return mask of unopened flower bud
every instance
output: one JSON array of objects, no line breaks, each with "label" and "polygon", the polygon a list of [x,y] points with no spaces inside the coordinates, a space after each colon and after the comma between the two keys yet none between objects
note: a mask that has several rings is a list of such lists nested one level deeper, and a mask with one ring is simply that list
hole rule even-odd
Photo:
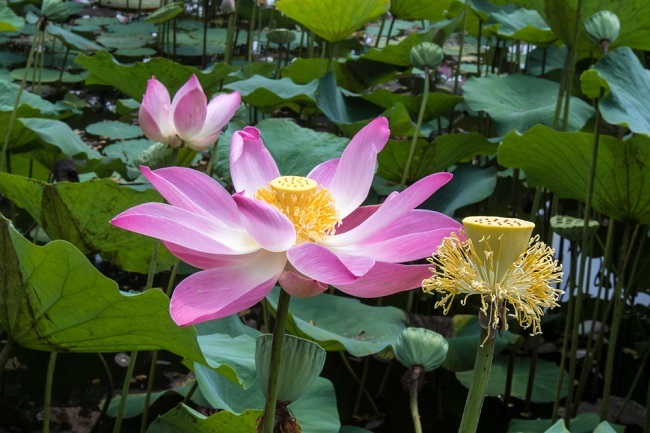
[{"label": "unopened flower bud", "polygon": [[397,358],[405,367],[410,368],[417,366],[421,366],[423,370],[427,372],[436,369],[443,363],[446,358],[448,350],[448,344],[445,338],[441,335],[428,329],[410,327],[403,330],[397,340],[395,347],[395,354]]},{"label": "unopened flower bud", "polygon": [[424,69],[425,67],[436,68],[441,63],[444,58],[444,54],[442,48],[437,44],[429,42],[423,42],[411,48],[410,54],[411,64],[418,69]]},{"label": "unopened flower bud", "polygon": [[59,22],[65,20],[69,15],[69,11],[65,3],[61,0],[45,0],[42,4],[41,11],[41,15],[46,17],[50,21],[55,22]]},{"label": "unopened flower bud", "polygon": [[603,42],[612,43],[617,39],[620,29],[620,22],[618,17],[615,13],[605,10],[603,10],[592,15],[584,21],[584,27],[587,34],[591,40],[597,44],[602,44]]}]

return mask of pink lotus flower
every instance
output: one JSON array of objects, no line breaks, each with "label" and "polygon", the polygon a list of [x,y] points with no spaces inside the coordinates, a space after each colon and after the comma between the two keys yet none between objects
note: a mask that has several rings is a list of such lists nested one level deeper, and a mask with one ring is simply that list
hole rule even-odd
[{"label": "pink lotus flower", "polygon": [[177,286],[171,301],[171,316],[181,326],[226,316],[249,308],[264,298],[277,282],[291,295],[301,297],[322,293],[330,284],[349,294],[360,297],[378,297],[422,286],[422,280],[430,276],[429,265],[405,265],[401,263],[429,257],[446,236],[460,228],[460,224],[445,215],[430,211],[414,209],[452,178],[450,173],[431,174],[400,193],[392,193],[382,205],[360,206],[368,194],[374,174],[378,154],[389,138],[388,121],[381,117],[369,124],[352,139],[340,158],[321,163],[307,177],[281,176],[274,160],[263,144],[257,128],[249,127],[234,134],[231,141],[230,170],[236,194],[231,195],[213,179],[197,171],[185,168],[164,168],[153,171],[141,166],[142,172],[170,204],[146,203],[123,212],[111,221],[115,226],[161,239],[169,250],[182,260],[203,270],[188,277]]},{"label": "pink lotus flower", "polygon": [[139,112],[139,123],[145,135],[152,140],[166,144],[172,147],[180,147],[184,145],[198,151],[206,149],[216,142],[222,129],[229,121],[239,107],[241,100],[238,92],[218,95],[207,104],[207,99],[195,74],[182,86],[170,103],[170,96],[165,86],[153,77],[148,82],[147,88]]}]

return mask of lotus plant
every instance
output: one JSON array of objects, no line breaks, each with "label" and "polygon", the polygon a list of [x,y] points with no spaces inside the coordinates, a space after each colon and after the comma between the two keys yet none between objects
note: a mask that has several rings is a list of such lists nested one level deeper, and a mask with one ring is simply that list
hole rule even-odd
[{"label": "lotus plant", "polygon": [[205,150],[216,142],[222,129],[229,121],[239,107],[241,100],[239,93],[223,94],[217,96],[208,103],[206,96],[195,74],[181,87],[172,100],[166,87],[153,77],[148,82],[146,92],[139,110],[139,123],[145,135],[152,140],[168,145],[174,148],[186,146],[198,151]]},{"label": "lotus plant", "polygon": [[231,141],[230,169],[235,192],[232,196],[215,180],[195,170],[177,167],[154,170],[141,166],[142,173],[170,204],[148,203],[139,205],[120,214],[111,221],[115,226],[160,239],[170,251],[182,260],[203,270],[184,279],[176,288],[171,300],[171,316],[180,325],[188,325],[226,316],[249,308],[265,297],[277,282],[292,296],[305,297],[322,293],[330,284],[346,293],[361,297],[378,297],[418,287],[429,272],[427,265],[409,265],[399,264],[427,257],[444,239],[461,227],[456,221],[440,213],[414,209],[453,177],[448,173],[432,174],[420,180],[402,192],[391,194],[382,205],[361,206],[369,191],[374,174],[378,152],[382,150],[389,137],[388,121],[379,117],[360,131],[351,141],[340,158],[321,163],[306,177],[281,176],[275,161],[260,139],[260,132],[252,126],[234,133]]}]

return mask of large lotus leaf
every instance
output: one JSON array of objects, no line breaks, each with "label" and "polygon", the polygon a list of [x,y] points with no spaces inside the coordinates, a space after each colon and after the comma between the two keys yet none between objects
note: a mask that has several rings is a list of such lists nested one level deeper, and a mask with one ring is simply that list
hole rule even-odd
[{"label": "large lotus leaf", "polygon": [[[143,413],[146,395],[145,393],[132,393],[127,395],[123,415],[125,419],[136,417]],[[155,404],[160,398],[168,396],[175,396],[185,397],[192,387],[192,379],[189,382],[181,386],[166,390],[153,392],[150,394],[149,407]],[[106,414],[111,417],[115,417],[117,413],[121,400],[120,396],[115,396],[110,402]],[[201,392],[196,392],[192,395],[191,400],[201,405],[205,403]]]},{"label": "large lotus leaf", "polygon": [[[513,130],[524,132],[536,124],[552,125],[556,106],[559,84],[553,81],[517,74],[502,77],[494,75],[478,78],[472,77],[462,86],[467,105],[473,110],[487,112],[493,120],[498,134],[504,135]],[[580,130],[595,113],[590,105],[576,97],[571,97],[570,109],[567,129],[571,131]]]},{"label": "large lotus leaf", "polygon": [[[47,68],[43,68],[38,71],[38,74],[35,78],[33,74],[28,73],[26,82],[33,83],[39,81],[42,83],[53,83],[61,81],[63,83],[74,83],[84,81],[86,73],[77,74],[73,74],[65,70],[62,74],[60,70]],[[10,75],[11,79],[18,81],[22,80],[25,72],[25,68],[16,68],[11,71]]]},{"label": "large lotus leaf", "polygon": [[[391,108],[395,103],[399,103],[403,104],[411,116],[416,117],[418,116],[422,100],[422,95],[412,96],[414,95],[396,93],[388,89],[381,88],[369,93],[363,94],[361,98],[371,102],[385,109]],[[460,96],[441,92],[431,92],[428,96],[425,111],[424,120],[426,121],[447,114],[459,103],[464,99]]]},{"label": "large lotus leaf", "polygon": [[178,328],[169,315],[169,298],[157,289],[137,295],[120,292],[116,283],[100,273],[78,249],[64,241],[53,241],[42,247],[33,245],[16,231],[10,221],[0,216],[0,319],[12,338],[23,347],[40,350],[68,352],[106,352],[165,349],[196,361],[204,362],[196,337],[196,331],[191,327]]},{"label": "large lotus leaf", "polygon": [[[534,402],[550,402],[555,400],[557,378],[560,372],[557,364],[538,358],[536,366],[535,382],[531,399]],[[508,375],[508,356],[495,357],[492,365],[485,395],[496,397],[504,394]],[[517,357],[515,361],[514,370],[511,377],[512,381],[511,396],[521,399],[525,399],[530,372],[530,358]],[[468,389],[472,379],[473,371],[457,372],[455,377]],[[567,391],[568,374],[563,372],[564,378],[561,396],[565,396]]]},{"label": "large lotus leaf", "polygon": [[391,15],[399,19],[408,20],[428,20],[432,22],[437,22],[443,20],[446,12],[453,0],[391,0],[390,5],[390,11]]},{"label": "large lotus leaf", "polygon": [[[239,415],[247,410],[256,409],[263,410],[265,403],[265,399],[260,389],[259,382],[255,382],[253,386],[246,390],[227,380],[218,374],[196,362],[194,366],[197,381],[203,395],[212,407],[229,411]],[[340,426],[333,385],[326,379],[319,377],[302,397],[288,406],[305,432],[322,433],[338,433]]]},{"label": "large lotus leaf", "polygon": [[439,27],[432,27],[425,31],[413,33],[402,40],[399,43],[388,45],[380,49],[372,48],[363,54],[361,58],[403,67],[411,67],[410,52],[412,47],[422,42],[430,42],[433,40],[441,45],[448,35],[452,28],[454,31],[458,22],[454,21],[448,23],[450,25],[440,27],[440,25],[448,22],[438,23]]},{"label": "large lotus leaf", "polygon": [[318,108],[331,120],[336,123],[352,123],[376,118],[381,113],[381,109],[366,101],[352,95],[345,93],[342,89],[337,86],[336,80],[333,72],[329,72],[318,81],[318,95],[316,100]]},{"label": "large lotus leaf", "polygon": [[[582,21],[599,11],[606,10],[615,13],[620,21],[620,32],[618,38],[610,44],[610,48],[627,46],[634,49],[645,50],[650,50],[650,2],[642,0],[631,0],[627,1],[615,0],[591,0],[582,2],[581,15]],[[565,45],[572,45],[575,32],[575,16],[578,0],[514,0],[513,2],[525,7],[536,9]],[[589,39],[585,32],[584,27],[580,24],[579,29],[578,50],[586,52],[592,51],[598,48]]]},{"label": "large lotus leaf", "polygon": [[[487,0],[470,0],[470,4],[472,9],[480,18],[483,23],[483,35],[488,34],[496,35],[502,38],[516,40],[539,45],[545,45],[556,40],[557,36],[553,32],[546,23],[538,11],[519,7],[513,4],[497,5]],[[473,34],[477,36],[478,30],[474,29]]]},{"label": "large lotus leaf", "polygon": [[[493,154],[497,148],[497,144],[490,142],[479,133],[455,133],[439,136],[434,142],[430,143],[421,138],[417,142],[413,160],[411,165],[410,174],[407,178],[408,183],[412,183],[434,172],[445,171],[451,166],[461,161],[466,160],[478,154],[485,155]],[[410,150],[411,140],[405,141],[390,140],[378,156],[379,166],[377,174],[382,177],[397,182],[401,181]]]},{"label": "large lotus leaf", "polygon": [[566,46],[559,47],[553,44],[544,48],[538,47],[531,51],[528,57],[527,73],[538,76],[547,74],[552,71],[563,69],[567,52]]},{"label": "large lotus leaf", "polygon": [[[325,161],[340,157],[349,140],[329,133],[315,131],[311,129],[298,126],[293,121],[285,119],[266,119],[256,125],[261,133],[261,138],[277,163],[281,174],[286,175],[306,176],[315,166]],[[229,164],[230,138],[236,129],[230,128],[220,136],[217,157],[216,168],[219,175],[226,178],[230,178]]]},{"label": "large lotus leaf", "polygon": [[604,80],[605,89],[609,91],[602,99],[599,104],[599,108],[604,119],[609,123],[629,127],[632,132],[650,135],[650,109],[647,104],[650,99],[650,72],[643,67],[635,53],[629,48],[623,47],[611,51],[582,75],[582,84],[583,92],[593,98],[598,96]]},{"label": "large lotus leaf", "polygon": [[239,92],[243,100],[253,106],[260,108],[280,107],[292,103],[296,103],[314,105],[316,97],[315,93],[319,83],[315,81],[305,85],[296,84],[290,78],[283,78],[279,80],[270,79],[260,75],[255,75],[249,79],[228,84],[224,88]]},{"label": "large lotus leaf", "polygon": [[352,33],[387,12],[390,4],[390,0],[326,0],[306,2],[302,0],[280,0],[275,4],[279,10],[302,25],[308,28],[328,42],[338,42],[344,40]]},{"label": "large lotus leaf", "polygon": [[96,38],[97,42],[101,43],[103,46],[111,48],[122,49],[139,48],[145,46],[147,43],[146,39],[150,36],[148,35],[116,33],[104,33]]},{"label": "large lotus leaf", "polygon": [[[507,134],[498,150],[499,163],[507,167],[524,169],[529,186],[543,186],[548,188],[561,198],[570,198],[582,201],[586,199],[593,145],[593,133],[564,133],[539,125],[522,135],[515,132]],[[650,138],[638,135],[626,140],[621,140],[614,137],[601,135],[600,140],[592,204],[597,212],[619,220],[634,221],[644,225],[650,223],[650,179],[647,175],[647,163],[650,159]]]},{"label": "large lotus leaf", "polygon": [[[112,180],[100,179],[78,183],[64,182],[49,184],[28,178],[0,173],[0,192],[19,206],[26,209],[52,239],[62,239],[70,242],[86,254],[98,252],[105,258],[126,270],[135,272],[146,273],[157,240],[114,227],[108,222],[117,214],[138,204],[161,201],[160,195],[153,189],[139,191],[126,187],[121,187]],[[164,247],[159,246],[158,257],[158,269],[164,269],[170,266],[174,259]]]},{"label": "large lotus leaf", "polygon": [[25,23],[24,19],[18,16],[14,13],[12,9],[5,4],[0,6],[0,32],[10,32],[17,31],[21,30]]},{"label": "large lotus leaf", "polygon": [[[611,424],[605,421],[601,423],[598,414],[592,413],[583,413],[570,420],[570,433],[603,433],[616,432],[623,433],[625,430],[625,426],[615,424]],[[509,422],[508,433],[569,433],[565,426],[564,421],[561,420],[552,425],[552,421],[548,419],[524,420],[526,419],[514,419]],[[609,430],[601,430],[605,428]]]},{"label": "large lotus leaf", "polygon": [[62,41],[67,48],[79,51],[94,51],[103,50],[102,46],[77,34],[64,29],[63,28],[53,24],[49,24],[46,28],[47,32],[56,38]]},{"label": "large lotus leaf", "polygon": [[[287,326],[290,333],[316,342],[327,351],[341,351],[346,350],[354,356],[365,356],[378,353],[395,343],[397,337],[406,326],[406,318],[402,311],[393,307],[375,307],[363,304],[357,299],[326,294],[322,294],[317,296],[308,298],[292,298],[289,309],[290,315]],[[266,297],[272,308],[276,308],[279,291],[277,287]]]},{"label": "large lotus leaf", "polygon": [[118,121],[104,121],[91,124],[86,127],[86,131],[87,133],[112,139],[129,139],[139,137],[144,134],[139,126],[133,125]]},{"label": "large lotus leaf", "polygon": [[191,66],[182,65],[161,57],[156,57],[146,62],[136,62],[131,65],[124,65],[115,60],[111,54],[105,51],[100,51],[91,57],[80,53],[74,61],[90,72],[86,80],[86,84],[94,84],[112,86],[132,98],[141,101],[147,85],[147,81],[153,76],[165,85],[172,96],[189,79],[192,74],[196,75],[201,84],[206,95],[210,95],[218,90],[221,81],[235,69],[223,63],[217,63],[209,69],[203,71]]},{"label": "large lotus leaf", "polygon": [[[473,368],[480,337],[481,329],[479,324],[477,315],[460,315],[458,314],[453,317],[455,332],[454,336],[447,338],[448,346],[448,350],[447,357],[442,365],[445,369],[456,372],[471,371]],[[495,355],[500,354],[510,344],[516,344],[522,337],[505,330],[502,336],[495,340]]]},{"label": "large lotus leaf", "polygon": [[231,433],[255,432],[257,424],[257,419],[262,415],[262,411],[254,410],[248,410],[239,415],[234,414],[228,411],[221,411],[209,417],[205,416],[186,405],[181,403],[175,408],[161,416],[151,423],[147,430],[147,433],[203,433],[208,432]]}]

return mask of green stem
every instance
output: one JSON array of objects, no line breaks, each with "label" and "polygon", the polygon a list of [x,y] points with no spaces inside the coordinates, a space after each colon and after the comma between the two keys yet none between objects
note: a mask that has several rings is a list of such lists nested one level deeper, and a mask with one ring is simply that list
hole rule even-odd
[{"label": "green stem", "polygon": [[384,14],[382,17],[381,23],[374,46],[376,48],[378,47],[380,39],[384,29],[387,16],[387,14]]},{"label": "green stem", "polygon": [[459,80],[461,68],[461,62],[463,53],[464,37],[466,30],[467,18],[469,11],[469,0],[465,0],[465,4],[463,14],[463,20],[462,27],[461,31],[459,35],[459,49],[458,60],[455,73],[454,80],[454,86],[453,95],[457,94],[458,90]]},{"label": "green stem", "polygon": [[[583,295],[583,289],[587,248],[580,250],[581,261],[580,268],[579,281],[575,288],[576,291],[571,332],[571,345],[569,365],[569,369],[568,388],[565,406],[566,408],[564,418],[565,424],[569,429],[571,418],[571,412],[575,383],[580,322],[581,322]],[[577,264],[577,260],[578,252],[573,250],[578,246],[572,243],[571,262],[571,271],[570,280],[574,285],[575,281],[575,276],[578,271]],[[562,357],[566,358],[567,353],[562,353]],[[565,334],[566,339],[569,334]]]},{"label": "green stem", "polygon": [[477,429],[491,368],[494,349],[495,339],[487,338],[488,334],[486,329],[481,328],[481,332],[476,357],[471,384],[462,417],[459,429],[459,433],[475,433]]},{"label": "green stem", "polygon": [[[618,421],[620,417],[623,413],[628,404],[631,399],[634,392],[641,378],[647,371],[645,367],[648,359],[648,355],[650,354],[650,350],[646,347],[645,353],[640,366],[633,380],[629,390],[626,396],[624,401],[614,419],[614,422]],[[646,417],[648,416],[646,411]],[[647,429],[643,431],[648,431]]]},{"label": "green stem", "polygon": [[188,404],[198,387],[198,381],[195,380],[189,390],[185,397],[184,396],[183,402],[184,404]]},{"label": "green stem", "polygon": [[407,177],[408,177],[414,155],[417,142],[427,105],[429,93],[430,71],[428,66],[424,66],[425,77],[424,82],[424,88],[421,105],[415,130],[405,167],[400,185],[400,190],[403,190],[406,184]]},{"label": "green stem", "polygon": [[477,43],[477,74],[480,78],[481,76],[481,53],[482,37],[483,23],[482,18],[481,20],[479,16],[478,40]]},{"label": "green stem", "polygon": [[355,402],[353,410],[353,416],[359,415],[358,414],[361,406],[362,398],[366,390],[366,384],[368,379],[369,357],[364,358],[364,363],[360,382],[359,383],[359,388]]},{"label": "green stem", "polygon": [[52,387],[54,372],[56,361],[58,354],[57,352],[50,352],[50,358],[48,363],[45,388],[44,405],[43,429],[43,433],[50,433],[50,415],[51,399]]},{"label": "green stem", "polygon": [[396,18],[394,15],[389,26],[388,32],[386,38],[386,44],[384,45],[389,45],[390,41],[390,39],[393,29],[396,19]]},{"label": "green stem", "polygon": [[275,324],[273,332],[273,336],[269,369],[269,379],[268,390],[262,422],[262,433],[273,433],[275,421],[275,414],[279,388],[279,375],[281,363],[281,359],[286,323],[288,315],[289,305],[291,297],[288,293],[281,289],[277,306]]},{"label": "green stem", "polygon": [[130,353],[130,360],[125,377],[122,388],[120,399],[113,431],[113,433],[120,433],[121,429],[121,424],[123,417],[125,407],[131,380],[133,373],[138,353],[139,352],[135,350]]},{"label": "green stem", "polygon": [[205,69],[207,65],[207,33],[209,20],[208,17],[208,12],[209,0],[203,0],[203,34],[202,57],[202,62],[201,64],[203,69]]},{"label": "green stem", "polygon": [[522,415],[529,417],[531,414],[531,409],[532,395],[534,388],[534,384],[536,373],[538,351],[541,339],[540,334],[535,334],[533,337],[533,346],[531,354],[530,365],[525,398],[523,412],[522,410]]},{"label": "green stem", "polygon": [[[23,90],[24,90],[29,71],[34,58],[35,49],[38,36],[41,32],[37,31],[34,35],[32,41],[32,45],[29,52],[24,74],[19,88],[17,94],[13,109],[10,118],[2,148],[2,151],[0,155],[0,172],[3,172],[6,162],[8,145],[13,127],[15,121]],[[38,29],[38,22],[37,27]]]},{"label": "green stem", "polygon": [[151,395],[153,388],[155,374],[159,351],[157,350],[153,350],[151,358],[151,362],[149,371],[146,391],[142,418],[141,420],[140,433],[145,433],[147,429],[148,423],[148,415],[151,398]]},{"label": "green stem", "polygon": [[[361,381],[354,371],[354,370],[349,363],[346,356],[344,352],[339,352],[343,363],[347,370],[350,374],[357,384],[361,384]],[[379,409],[374,400],[370,394],[364,386],[364,393],[370,404],[375,412],[376,413],[380,413]],[[389,368],[390,366],[392,364],[389,364]],[[380,387],[381,389],[381,384]]]},{"label": "green stem", "polygon": [[9,335],[7,340],[0,354],[0,389],[5,389],[2,386],[2,379],[5,368],[15,345],[15,341]]},{"label": "green stem", "polygon": [[227,36],[226,41],[225,64],[231,65],[232,61],[233,43],[234,39],[235,21],[236,15],[234,13],[229,15],[228,19]]},{"label": "green stem", "polygon": [[248,66],[248,74],[252,74],[252,65],[253,43],[255,26],[255,22],[257,10],[257,2],[253,2],[252,7],[251,18],[249,24],[249,31],[247,41],[247,46],[248,50],[247,54]]},{"label": "green stem", "polygon": [[613,314],[607,353],[604,376],[604,381],[601,412],[600,417],[601,421],[606,420],[613,376],[614,359],[616,354],[616,347],[620,328],[622,320],[624,303],[623,289],[625,282],[625,273],[631,252],[636,241],[636,237],[639,231],[640,226],[636,224],[631,240],[629,236],[630,225],[626,224],[624,239],[629,240],[629,244],[623,243],[623,245],[628,245],[627,251],[622,259],[623,261],[618,271],[618,279],[615,287],[613,296],[614,300],[614,310]]},{"label": "green stem", "polygon": [[[422,429],[418,405],[418,383],[414,383],[411,387],[410,392],[410,408],[414,426],[415,433],[422,433]],[[414,366],[414,374],[420,375],[421,374],[425,374],[420,366]]]}]

